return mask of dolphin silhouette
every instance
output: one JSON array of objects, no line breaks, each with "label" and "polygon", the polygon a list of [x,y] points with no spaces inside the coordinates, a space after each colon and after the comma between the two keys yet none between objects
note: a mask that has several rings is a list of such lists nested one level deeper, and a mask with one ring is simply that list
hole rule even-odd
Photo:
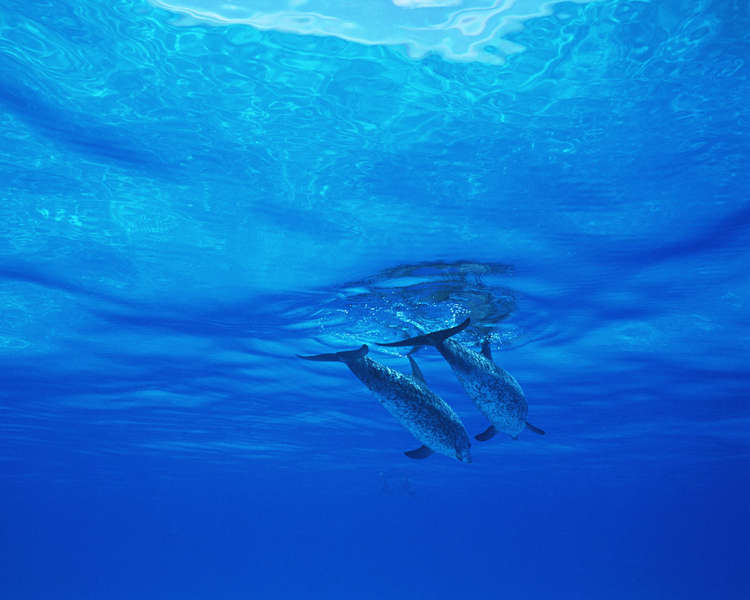
[{"label": "dolphin silhouette", "polygon": [[425,458],[437,452],[466,463],[471,462],[470,443],[469,437],[463,424],[458,416],[448,404],[428,388],[416,363],[412,357],[408,357],[412,366],[413,376],[408,376],[375,361],[366,356],[368,352],[368,346],[364,345],[356,350],[309,356],[297,356],[302,359],[316,361],[335,361],[345,363],[354,374],[359,379],[377,396],[381,404],[423,445],[417,449],[405,452],[408,457],[415,459]]},{"label": "dolphin silhouette", "polygon": [[480,411],[487,417],[491,424],[485,431],[475,436],[478,441],[488,441],[499,431],[505,432],[515,439],[524,428],[543,435],[544,431],[526,422],[528,408],[524,393],[515,378],[493,362],[488,340],[483,343],[480,354],[449,338],[467,328],[471,320],[468,318],[457,326],[421,335],[397,342],[377,344],[383,346],[395,347],[402,346],[434,346],[446,360],[458,378],[463,387]]}]

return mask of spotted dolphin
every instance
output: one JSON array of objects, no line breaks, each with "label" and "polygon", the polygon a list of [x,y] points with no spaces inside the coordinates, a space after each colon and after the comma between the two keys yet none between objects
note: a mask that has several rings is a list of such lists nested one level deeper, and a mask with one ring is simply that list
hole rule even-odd
[{"label": "spotted dolphin", "polygon": [[457,326],[421,335],[397,342],[378,344],[382,346],[433,346],[442,354],[477,407],[491,422],[491,426],[474,438],[480,441],[488,441],[500,430],[515,438],[526,428],[538,434],[544,434],[544,431],[526,422],[528,408],[524,393],[514,377],[493,362],[489,342],[484,342],[480,354],[449,338],[466,328],[470,322],[468,318]]},{"label": "spotted dolphin", "polygon": [[461,420],[449,405],[428,388],[416,363],[412,357],[408,357],[412,366],[413,376],[408,376],[375,361],[366,356],[368,352],[368,346],[364,345],[356,350],[310,356],[299,356],[299,358],[316,361],[336,361],[345,363],[354,374],[359,379],[377,396],[381,404],[423,445],[417,449],[405,452],[408,457],[415,459],[425,458],[437,452],[466,463],[471,462],[470,442],[469,437]]}]

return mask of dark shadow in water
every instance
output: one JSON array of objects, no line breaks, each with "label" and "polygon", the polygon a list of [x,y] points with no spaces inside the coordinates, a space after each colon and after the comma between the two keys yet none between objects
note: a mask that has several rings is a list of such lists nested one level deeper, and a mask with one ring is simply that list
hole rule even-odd
[{"label": "dark shadow in water", "polygon": [[701,232],[694,236],[647,252],[645,257],[639,255],[638,262],[649,264],[654,261],[662,261],[696,255],[707,255],[719,248],[730,246],[742,240],[743,236],[747,237],[750,227],[750,204],[741,208],[702,228]]},{"label": "dark shadow in water", "polygon": [[12,262],[8,261],[0,267],[0,280],[5,279],[11,281],[27,283],[50,289],[74,294],[80,296],[84,296],[107,302],[125,304],[123,300],[112,295],[97,290],[92,287],[81,284],[52,273],[47,269],[41,268],[34,264],[20,261]]},{"label": "dark shadow in water", "polygon": [[137,167],[155,174],[162,174],[169,166],[154,153],[137,146],[133,141],[123,137],[117,128],[100,124],[90,117],[78,114],[49,105],[40,99],[38,92],[33,91],[22,84],[6,80],[0,86],[0,105],[46,137],[66,145],[71,149],[86,156],[99,158],[108,162],[115,162]]}]

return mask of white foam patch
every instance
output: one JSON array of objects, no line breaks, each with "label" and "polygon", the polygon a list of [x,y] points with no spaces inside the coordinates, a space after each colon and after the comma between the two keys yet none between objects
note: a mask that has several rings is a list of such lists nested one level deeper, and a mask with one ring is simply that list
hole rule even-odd
[{"label": "white foam patch", "polygon": [[[367,45],[393,45],[406,46],[410,55],[417,59],[433,51],[451,60],[501,64],[506,56],[523,50],[522,46],[508,40],[506,36],[522,28],[523,21],[551,14],[559,0],[390,0],[244,0],[228,3],[217,0],[150,0],[157,6],[198,20],[221,24],[245,24],[261,30],[272,30],[307,35],[330,36]],[[569,0],[581,4],[595,0]]]}]

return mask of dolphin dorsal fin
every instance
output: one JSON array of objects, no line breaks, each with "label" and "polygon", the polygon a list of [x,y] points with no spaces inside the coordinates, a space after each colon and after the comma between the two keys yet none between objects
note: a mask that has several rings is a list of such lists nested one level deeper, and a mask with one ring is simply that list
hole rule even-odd
[{"label": "dolphin dorsal fin", "polygon": [[407,357],[410,363],[413,377],[417,380],[421,382],[426,384],[424,377],[418,365],[409,353]]},{"label": "dolphin dorsal fin", "polygon": [[485,339],[482,343],[481,352],[482,355],[486,358],[491,361],[493,360],[492,357],[491,348],[489,339]]}]

